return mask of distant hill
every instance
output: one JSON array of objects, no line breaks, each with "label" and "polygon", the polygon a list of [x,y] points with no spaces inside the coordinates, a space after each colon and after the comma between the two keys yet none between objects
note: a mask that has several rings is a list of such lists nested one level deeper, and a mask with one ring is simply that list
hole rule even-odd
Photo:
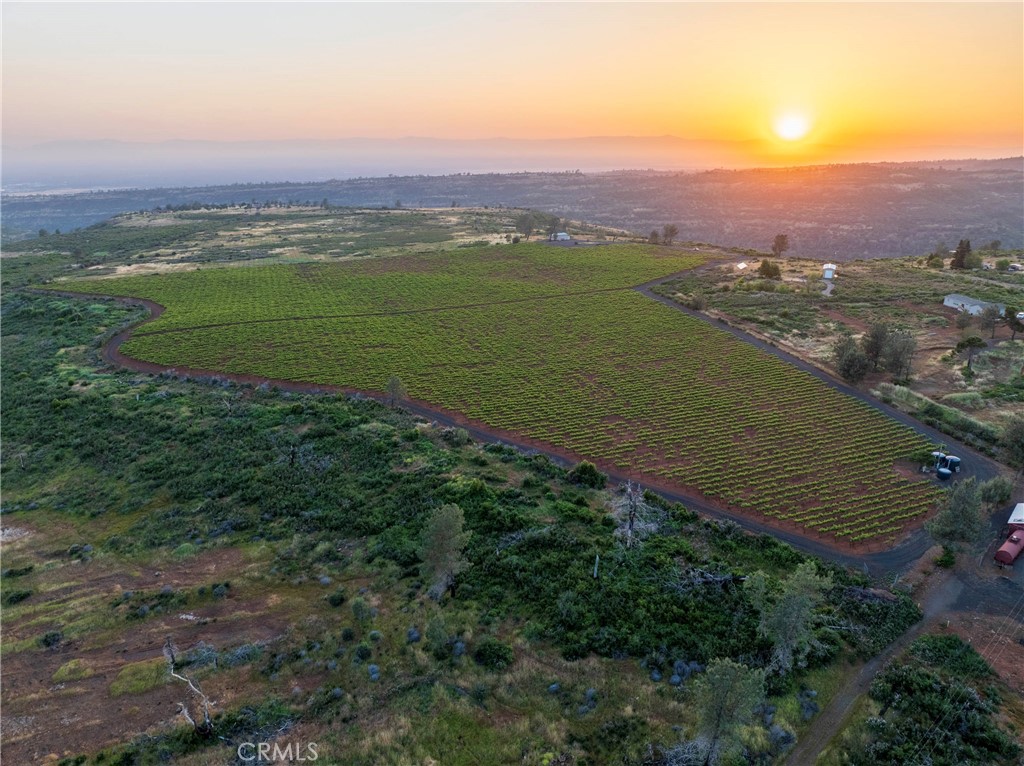
[{"label": "distant hill", "polygon": [[1000,239],[1005,247],[1024,248],[1024,157],[995,160],[953,160],[913,163],[883,163],[693,172],[639,171],[398,176],[303,183],[272,183],[3,197],[4,237],[33,235],[39,228],[67,230],[87,226],[122,212],[198,202],[217,203],[277,200],[368,207],[415,207],[488,206],[526,207],[642,233],[672,222],[679,227],[680,239],[766,249],[776,233],[788,233],[793,255],[843,259],[921,254],[930,251],[940,240],[952,246],[963,237],[978,244]]}]

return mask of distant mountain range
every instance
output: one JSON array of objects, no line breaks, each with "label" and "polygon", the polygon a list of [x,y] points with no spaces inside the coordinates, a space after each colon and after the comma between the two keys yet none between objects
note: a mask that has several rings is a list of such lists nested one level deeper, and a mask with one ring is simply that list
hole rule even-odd
[{"label": "distant mountain range", "polygon": [[[3,191],[8,192],[111,188],[141,188],[291,181],[314,181],[395,175],[574,171],[593,172],[627,169],[688,170],[793,165],[796,155],[783,153],[773,142],[686,139],[673,136],[643,137],[613,136],[534,140],[501,138],[470,140],[413,137],[397,139],[352,138],[326,141],[218,141],[180,140],[160,142],[84,141],[51,142],[29,147],[5,147],[3,154]],[[961,157],[993,158],[1001,155],[971,147],[931,146],[902,152],[902,159],[921,160]],[[828,146],[804,146],[805,156],[827,156],[843,163],[885,159],[887,155],[874,149],[854,150]]]}]

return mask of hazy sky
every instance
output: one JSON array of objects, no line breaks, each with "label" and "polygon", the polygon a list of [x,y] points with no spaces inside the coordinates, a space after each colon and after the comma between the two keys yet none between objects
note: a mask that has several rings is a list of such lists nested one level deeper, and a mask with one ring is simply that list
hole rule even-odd
[{"label": "hazy sky", "polygon": [[[902,148],[929,145],[1021,150],[1024,127],[1024,3],[803,4],[673,3],[488,4],[222,3],[23,3],[3,2],[3,143],[9,147],[66,139],[166,140],[171,139],[235,140],[426,136],[460,138],[625,135],[774,141],[796,156],[812,145],[887,147],[897,159]],[[811,127],[806,139],[786,142],[774,135],[773,122],[785,111],[803,117]]]}]

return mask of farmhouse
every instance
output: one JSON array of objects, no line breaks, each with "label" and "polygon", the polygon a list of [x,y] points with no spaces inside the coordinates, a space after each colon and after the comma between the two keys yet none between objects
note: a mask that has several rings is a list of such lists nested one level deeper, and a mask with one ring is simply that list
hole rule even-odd
[{"label": "farmhouse", "polygon": [[975,316],[980,315],[983,310],[989,306],[995,306],[1002,315],[1005,311],[1005,306],[1002,304],[990,303],[959,294],[950,294],[944,297],[943,305]]},{"label": "farmhouse", "polygon": [[549,241],[571,241],[571,237],[568,233],[564,232],[559,232],[553,233],[549,236]]}]

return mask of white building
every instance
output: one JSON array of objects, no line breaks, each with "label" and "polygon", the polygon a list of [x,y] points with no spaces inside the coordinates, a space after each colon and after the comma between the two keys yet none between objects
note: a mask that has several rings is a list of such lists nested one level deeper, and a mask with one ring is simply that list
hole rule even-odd
[{"label": "white building", "polygon": [[1000,315],[1005,314],[1005,304],[990,303],[961,294],[950,294],[944,297],[943,305],[957,309],[958,311],[965,312],[973,316],[977,316],[981,314],[984,309],[989,306],[995,306],[999,311]]},{"label": "white building", "polygon": [[823,278],[827,280],[833,279],[835,275],[837,269],[837,265],[832,263],[827,263],[823,265]]}]

